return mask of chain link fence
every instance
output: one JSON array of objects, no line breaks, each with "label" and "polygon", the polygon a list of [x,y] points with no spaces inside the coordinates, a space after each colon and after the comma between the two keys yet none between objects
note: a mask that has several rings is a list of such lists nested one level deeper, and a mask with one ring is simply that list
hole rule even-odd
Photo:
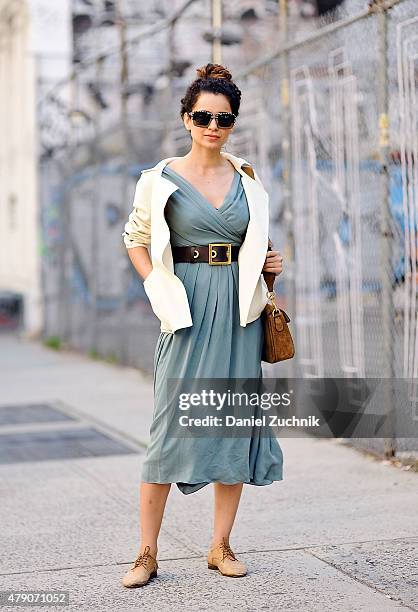
[{"label": "chain link fence", "polygon": [[[226,51],[223,62],[231,69],[244,94],[237,127],[227,145],[227,150],[248,159],[257,169],[269,193],[271,215],[270,236],[284,257],[284,273],[275,281],[279,304],[290,314],[297,355],[290,362],[263,366],[265,376],[418,378],[418,343],[416,310],[417,264],[417,65],[418,35],[417,0],[350,4],[350,11],[301,36],[285,10],[281,15],[280,48],[243,66],[239,48]],[[186,154],[191,143],[179,116],[180,99],[193,74],[156,76],[160,67],[177,61],[175,27],[192,36],[186,22],[176,19],[138,45],[126,45],[126,30],[119,31],[121,44],[118,53],[96,59],[65,84],[71,119],[59,122],[63,114],[58,96],[45,96],[40,107],[41,116],[48,116],[49,130],[45,127],[41,165],[42,185],[43,268],[45,304],[45,336],[57,336],[78,349],[152,372],[154,348],[160,325],[151,310],[140,280],[130,263],[121,236],[140,172],[164,157]],[[418,451],[418,440],[390,438],[383,440],[352,440],[355,444],[386,455]],[[193,20],[194,67],[207,62],[207,50],[196,42],[204,31],[206,20]],[[184,10],[190,20],[204,3],[189,3]],[[393,394],[384,402],[402,412],[413,408],[399,405]],[[133,67],[150,60],[146,77]],[[60,133],[63,147],[53,140]]]}]

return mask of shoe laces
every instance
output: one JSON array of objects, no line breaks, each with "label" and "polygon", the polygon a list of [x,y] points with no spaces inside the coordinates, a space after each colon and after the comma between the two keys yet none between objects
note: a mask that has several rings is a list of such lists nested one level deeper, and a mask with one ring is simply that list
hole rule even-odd
[{"label": "shoe laces", "polygon": [[143,567],[147,568],[148,559],[151,558],[152,560],[152,556],[150,554],[150,546],[147,545],[144,550],[144,552],[139,555],[135,561],[134,564],[133,568],[135,568],[142,565]]},{"label": "shoe laces", "polygon": [[221,544],[220,542],[220,547],[222,551],[223,556],[222,559],[223,560],[227,557],[228,557],[232,560],[237,560],[237,559],[230,546],[223,537]]}]

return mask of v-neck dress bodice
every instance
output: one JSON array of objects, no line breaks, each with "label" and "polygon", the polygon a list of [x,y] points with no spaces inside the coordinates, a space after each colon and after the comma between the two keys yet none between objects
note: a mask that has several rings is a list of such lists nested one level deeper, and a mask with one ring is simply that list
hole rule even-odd
[{"label": "v-neck dress bodice", "polygon": [[[261,360],[263,333],[261,317],[243,327],[240,325],[238,291],[238,262],[234,261],[227,265],[210,266],[207,262],[174,262],[174,272],[184,284],[190,306],[193,323],[190,327],[178,329],[174,333],[160,332],[157,342],[154,357],[154,411],[150,434],[150,441],[142,470],[142,481],[162,483],[175,482],[184,495],[191,493],[214,481],[232,484],[238,482],[256,485],[266,485],[282,479],[283,457],[281,447],[275,437],[262,437],[255,435],[250,438],[190,437],[178,438],[167,435],[167,407],[166,385],[167,379],[224,378],[249,378],[258,379],[262,377]],[[244,239],[249,219],[249,211],[240,173],[236,170],[231,186],[220,207],[216,208],[188,181],[166,165],[161,174],[179,187],[167,200],[164,212],[170,231],[171,246],[203,245],[213,242],[226,242],[241,246]]]},{"label": "v-neck dress bodice", "polygon": [[[176,184],[179,188],[167,202],[165,212],[165,216],[170,229],[170,241],[173,246],[183,246],[195,244],[205,244],[218,241],[229,242],[240,245],[244,239],[249,217],[248,206],[239,172],[235,170],[234,178],[231,186],[220,207],[216,208],[188,181],[166,165],[161,174]],[[185,219],[188,223],[185,228]]]},{"label": "v-neck dress bodice", "polygon": [[192,195],[192,197],[197,197],[207,202],[210,206],[216,210],[219,210],[230,203],[236,189],[236,183],[240,181],[240,173],[235,168],[233,179],[230,187],[220,207],[216,207],[207,200],[193,184],[168,165],[163,170],[163,175],[171,176],[171,180],[176,183],[179,187],[181,186],[184,190],[189,191]]}]

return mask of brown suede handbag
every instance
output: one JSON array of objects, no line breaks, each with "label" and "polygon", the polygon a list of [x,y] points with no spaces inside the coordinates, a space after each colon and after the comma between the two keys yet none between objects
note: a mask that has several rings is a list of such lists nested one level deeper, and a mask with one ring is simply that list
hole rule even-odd
[{"label": "brown suede handbag", "polygon": [[[263,275],[269,291],[268,294],[269,301],[266,305],[261,315],[264,331],[264,340],[262,352],[262,361],[269,363],[274,363],[292,358],[295,353],[294,343],[288,325],[290,319],[286,312],[277,306],[275,300],[276,295],[274,289],[275,274],[270,272],[263,271]],[[255,180],[254,172],[252,168],[249,164],[244,164],[241,169]],[[268,242],[268,250],[272,250],[272,243],[269,237]]]}]

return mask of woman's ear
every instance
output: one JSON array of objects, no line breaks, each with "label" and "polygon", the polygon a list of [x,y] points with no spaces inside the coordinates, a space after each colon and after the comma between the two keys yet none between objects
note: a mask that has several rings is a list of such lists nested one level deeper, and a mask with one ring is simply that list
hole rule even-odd
[{"label": "woman's ear", "polygon": [[190,122],[190,118],[188,114],[186,112],[183,116],[183,121],[186,129],[190,132],[191,130]]},{"label": "woman's ear", "polygon": [[186,112],[183,117],[183,121],[185,126],[185,128],[189,133],[189,135],[192,141],[191,127],[191,123],[189,115]]}]

